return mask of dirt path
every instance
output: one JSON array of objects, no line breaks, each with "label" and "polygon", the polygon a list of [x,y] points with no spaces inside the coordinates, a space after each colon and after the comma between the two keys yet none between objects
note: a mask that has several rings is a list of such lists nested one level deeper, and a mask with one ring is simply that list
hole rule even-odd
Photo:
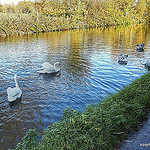
[{"label": "dirt path", "polygon": [[148,120],[142,123],[142,125],[139,129],[138,131],[133,131],[135,132],[130,133],[127,139],[128,140],[123,141],[121,146],[119,150],[150,150],[150,114],[149,112],[148,119]]}]

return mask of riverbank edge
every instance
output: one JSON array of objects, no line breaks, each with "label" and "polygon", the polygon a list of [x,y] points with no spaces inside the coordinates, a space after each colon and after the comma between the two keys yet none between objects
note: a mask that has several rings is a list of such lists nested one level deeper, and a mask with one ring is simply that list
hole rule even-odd
[{"label": "riverbank edge", "polygon": [[[72,30],[90,29],[98,28],[102,28],[104,29],[110,27],[126,27],[130,26],[147,25],[146,23],[133,24],[115,25],[102,25],[104,26],[90,25],[92,26],[88,25],[89,24],[82,26],[84,25],[79,25],[72,27],[64,27],[66,28],[60,27],[59,28],[55,27],[54,29],[49,29],[45,27],[42,27],[46,25],[42,24],[42,25],[38,23],[30,25],[35,28],[32,28],[32,30],[28,30],[24,31],[20,30],[14,30],[13,28],[9,29],[8,28],[1,25],[0,26],[0,31],[3,31],[3,35],[1,32],[0,35],[0,39],[5,38],[17,36],[27,36],[35,34],[45,33],[60,32]],[[35,26],[37,27],[34,27]]]},{"label": "riverbank edge", "polygon": [[147,118],[147,113],[150,109],[150,71],[134,81],[130,84],[117,92],[117,93],[105,98],[96,105],[91,105],[86,108],[82,113],[77,112],[77,111],[70,108],[65,110],[62,119],[58,122],[54,123],[52,126],[48,126],[43,133],[42,139],[39,143],[38,137],[39,137],[35,130],[30,129],[23,138],[22,142],[17,144],[16,149],[26,149],[43,150],[48,149],[52,150],[63,149],[83,149],[90,150],[97,149],[102,150],[115,149],[120,147],[121,141],[125,140],[130,132],[137,128],[141,122]]},{"label": "riverbank edge", "polygon": [[[72,30],[76,30],[87,29],[100,28],[104,28],[104,29],[109,27],[113,27],[124,26],[122,27],[128,26],[132,26],[130,25],[125,25],[111,26],[112,25],[108,26],[100,26],[96,27],[98,26],[92,27],[87,27],[87,24],[85,27],[81,26],[83,27],[78,27],[64,28],[50,29],[51,30],[47,29],[47,31],[43,31],[42,29],[42,32],[40,28],[39,30],[37,26],[36,29],[32,31],[28,31],[24,32],[25,31],[18,30],[13,33],[13,32],[7,29],[5,28],[7,27],[4,27],[0,26],[0,30],[4,32],[4,34],[0,34],[0,38],[4,38],[16,36],[25,36],[25,35],[27,36],[35,34],[37,34],[37,35],[41,33],[45,33],[60,32]],[[144,24],[134,24],[135,26],[138,25],[146,25]],[[34,26],[33,24],[32,26]]]}]

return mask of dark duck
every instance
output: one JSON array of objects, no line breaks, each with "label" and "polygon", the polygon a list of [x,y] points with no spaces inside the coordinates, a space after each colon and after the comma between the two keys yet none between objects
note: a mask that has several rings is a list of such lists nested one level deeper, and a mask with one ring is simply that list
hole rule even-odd
[{"label": "dark duck", "polygon": [[118,62],[119,64],[123,64],[126,65],[127,63],[127,59],[128,55],[126,54],[119,54],[118,58],[119,58]]},{"label": "dark duck", "polygon": [[141,52],[144,51],[144,43],[140,44],[137,44],[137,48],[136,46],[137,51]]}]

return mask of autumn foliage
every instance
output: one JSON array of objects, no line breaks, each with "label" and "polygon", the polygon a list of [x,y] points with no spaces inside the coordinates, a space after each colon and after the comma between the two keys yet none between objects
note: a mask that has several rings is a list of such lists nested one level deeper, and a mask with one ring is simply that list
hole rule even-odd
[{"label": "autumn foliage", "polygon": [[54,0],[41,0],[37,2],[25,1],[18,2],[18,5],[0,5],[0,36],[9,36],[14,34],[18,34],[18,35],[34,33],[47,32],[64,30],[81,28],[106,27],[111,26],[126,25],[141,24],[145,23],[150,22],[150,3],[145,0],[106,0],[60,0],[62,1]]}]

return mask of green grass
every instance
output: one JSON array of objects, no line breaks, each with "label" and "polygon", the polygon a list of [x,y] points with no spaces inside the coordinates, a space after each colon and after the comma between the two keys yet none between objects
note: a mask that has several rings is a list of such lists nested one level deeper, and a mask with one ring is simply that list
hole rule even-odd
[{"label": "green grass", "polygon": [[23,139],[23,141],[18,144],[16,149],[22,149],[47,150],[103,150],[114,149],[119,147],[121,141],[125,139],[130,131],[136,128],[143,119],[147,117],[146,113],[150,106],[150,72],[147,73],[141,77],[142,78],[137,79],[128,86],[121,90],[117,92],[117,93],[106,98],[97,105],[91,105],[86,108],[82,113],[80,113],[73,109],[69,108],[64,111],[63,117],[60,121],[55,123],[51,126],[50,126],[45,130],[41,141],[38,143],[38,136],[35,130],[30,130]]}]

